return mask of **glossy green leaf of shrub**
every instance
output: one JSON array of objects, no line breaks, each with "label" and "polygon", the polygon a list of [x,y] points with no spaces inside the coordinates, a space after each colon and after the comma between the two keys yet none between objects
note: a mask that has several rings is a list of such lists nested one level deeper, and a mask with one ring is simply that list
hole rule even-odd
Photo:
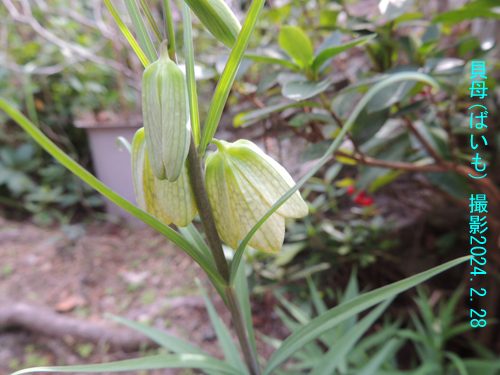
[{"label": "glossy green leaf of shrub", "polygon": [[254,226],[241,242],[236,253],[235,253],[231,267],[231,284],[234,280],[234,275],[243,255],[243,252],[252,237],[264,222],[302,186],[317,172],[326,161],[339,147],[345,135],[351,128],[354,122],[367,104],[377,93],[394,83],[409,80],[414,80],[423,82],[433,86],[436,90],[439,86],[435,80],[430,76],[419,73],[404,72],[394,74],[373,86],[357,104],[350,116],[337,136],[318,163],[292,188],[278,200]]},{"label": "glossy green leaf of shrub", "polygon": [[300,67],[307,68],[311,63],[313,56],[313,47],[310,40],[302,29],[298,27],[288,26],[283,26],[279,35],[279,43],[281,47]]}]

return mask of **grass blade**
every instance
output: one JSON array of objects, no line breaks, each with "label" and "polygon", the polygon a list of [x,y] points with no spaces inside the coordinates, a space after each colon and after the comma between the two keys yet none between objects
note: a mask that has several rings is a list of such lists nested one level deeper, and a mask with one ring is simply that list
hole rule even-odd
[{"label": "grass blade", "polygon": [[170,4],[170,0],[163,0],[164,8],[164,16],[165,34],[168,40],[168,50],[170,58],[177,63],[176,54],[176,45],[174,28],[172,14]]},{"label": "grass blade", "polygon": [[411,72],[395,73],[386,79],[374,85],[358,103],[338,135],[320,160],[298,183],[279,199],[255,225],[240,244],[234,256],[231,266],[231,284],[233,283],[235,270],[237,269],[244,250],[251,238],[265,221],[288,199],[314,175],[323,165],[328,159],[339,147],[345,135],[351,128],[358,115],[370,100],[382,89],[396,82],[411,80],[421,81],[430,85],[435,88],[439,87],[438,83],[431,77],[424,74]]},{"label": "grass blade", "polygon": [[236,292],[240,303],[248,333],[252,346],[256,360],[258,361],[258,353],[257,355],[255,336],[252,318],[250,300],[250,296],[247,279],[245,271],[245,263],[241,262],[236,276],[235,283]]},{"label": "grass blade", "polygon": [[269,375],[281,364],[306,344],[350,317],[362,311],[413,287],[442,272],[470,259],[470,256],[465,256],[418,274],[411,277],[367,293],[331,309],[314,319],[308,324],[287,338],[282,345],[273,355],[270,359],[263,375]]},{"label": "grass blade", "polygon": [[226,360],[230,365],[238,369],[243,373],[248,374],[248,371],[240,356],[235,343],[232,338],[230,333],[218,314],[208,296],[200,281],[196,278],[196,282],[201,292],[205,302],[208,313],[216,334],[220,345],[224,352]]},{"label": "grass blade", "polygon": [[204,155],[206,148],[209,144],[214,136],[229,94],[237,73],[245,54],[250,38],[254,30],[264,4],[266,0],[253,0],[250,7],[241,31],[234,45],[227,63],[218,83],[209,108],[203,131],[199,149],[198,151],[199,155]]},{"label": "grass blade", "polygon": [[446,351],[445,356],[450,359],[450,360],[454,366],[458,371],[460,375],[469,375],[469,372],[468,372],[464,363],[460,357],[456,354],[452,352]]},{"label": "grass blade", "polygon": [[194,354],[177,354],[175,355],[159,355],[102,364],[52,367],[38,367],[21,370],[14,373],[11,375],[18,375],[36,372],[81,373],[90,373],[111,372],[128,371],[147,370],[171,368],[187,368],[218,371],[232,375],[241,375],[241,373],[229,365],[223,362],[206,355]]},{"label": "grass blade", "polygon": [[158,26],[154,20],[154,19],[148,5],[147,4],[145,0],[139,0],[139,2],[144,13],[147,19],[150,26],[154,33],[157,39],[160,44],[163,40],[163,37]]},{"label": "grass blade", "polygon": [[372,311],[341,337],[316,364],[313,368],[310,374],[313,375],[328,375],[333,373],[345,358],[349,352],[364,334],[381,315],[392,301],[394,297],[388,299]]},{"label": "grass blade", "polygon": [[142,48],[150,62],[156,61],[158,57],[157,53],[150,37],[143,20],[136,2],[136,0],[125,0],[126,6],[130,17],[134,26],[134,28],[139,40],[139,44],[140,44]]},{"label": "grass blade", "polygon": [[178,227],[178,229],[184,237],[188,240],[197,248],[202,252],[205,257],[215,264],[213,258],[213,256],[208,246],[203,239],[201,235],[196,228],[192,222],[186,227]]},{"label": "grass blade", "polygon": [[117,322],[143,334],[164,348],[165,348],[173,353],[180,354],[196,354],[209,355],[199,348],[183,340],[144,324],[132,321],[122,317],[110,314],[105,314],[105,316],[110,318]]},{"label": "grass blade", "polygon": [[191,11],[187,4],[182,0],[183,25],[184,29],[185,64],[186,66],[186,75],[190,110],[191,126],[196,146],[198,146],[200,141],[200,124],[198,104],[196,83],[194,69],[194,52],[192,34]]},{"label": "grass blade", "polygon": [[60,149],[17,109],[3,98],[0,96],[0,107],[16,122],[43,148],[69,170],[100,193],[147,224],[172,241],[189,254],[207,273],[211,277],[221,285],[226,285],[226,282],[207,258],[200,253],[193,245],[180,234],[151,215],[145,212],[109,188],[81,166]]},{"label": "grass blade", "polygon": [[[105,316],[115,320],[115,321],[141,333],[172,353],[177,354],[199,354],[208,356],[209,354],[192,344],[183,340],[144,324],[132,321],[125,318],[110,314],[105,314]],[[218,375],[221,374],[217,371],[204,370],[208,375]]]},{"label": "grass blade", "polygon": [[318,315],[322,314],[327,311],[327,309],[326,305],[323,300],[320,296],[318,291],[310,275],[307,278],[307,282],[311,296],[314,305],[317,313]]},{"label": "grass blade", "polygon": [[105,3],[123,34],[129,43],[145,68],[150,64],[150,62],[133,36],[130,32],[127,27],[123,22],[120,17],[110,0],[104,0]]},{"label": "grass blade", "polygon": [[402,340],[392,339],[384,345],[369,361],[361,370],[357,375],[370,375],[375,374],[380,367],[389,357],[395,350]]}]

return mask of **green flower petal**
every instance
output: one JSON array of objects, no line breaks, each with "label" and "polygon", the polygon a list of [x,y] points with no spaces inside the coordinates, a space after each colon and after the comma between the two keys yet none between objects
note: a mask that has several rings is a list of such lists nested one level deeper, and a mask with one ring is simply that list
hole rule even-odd
[{"label": "green flower petal", "polygon": [[[249,145],[239,141],[233,144],[228,150],[231,160],[245,177],[262,196],[270,207],[292,187],[296,184],[293,179],[283,167],[273,159],[265,154],[254,144]],[[285,217],[299,218],[308,215],[308,207],[302,198],[297,190],[276,212]]]},{"label": "green flower petal", "polygon": [[162,156],[169,182],[176,181],[179,177],[183,168],[189,149],[190,125],[190,121],[188,109],[188,103],[187,88],[184,74],[174,62],[170,61],[162,72],[161,84],[162,88],[161,95],[162,108],[161,106],[162,138]]},{"label": "green flower petal", "polygon": [[153,176],[154,178],[154,185],[157,201],[157,207],[156,211],[159,211],[165,215],[171,222],[180,227],[185,227],[191,223],[198,211],[196,205],[188,173],[188,165],[184,166],[178,179],[174,182],[170,182],[166,180],[159,180]]},{"label": "green flower petal", "polygon": [[138,205],[142,210],[147,211],[147,205],[145,189],[144,184],[144,156],[145,151],[144,128],[141,128],[135,133],[132,144],[132,150],[131,154],[132,164],[132,171],[134,187],[137,201]]},{"label": "green flower petal", "polygon": [[[238,232],[238,238],[242,240],[252,228],[265,214],[270,207],[259,193],[248,181],[235,165],[227,157],[224,164],[227,184],[229,193],[229,201],[231,205],[231,209]],[[259,250],[270,253],[275,253],[279,252],[284,241],[285,229],[285,218],[275,213],[259,228],[248,244]]]},{"label": "green flower petal", "polygon": [[158,70],[152,64],[144,71],[143,76],[142,95],[143,119],[145,127],[145,135],[150,151],[150,158],[151,166],[156,177],[164,180],[166,177],[166,172],[162,160],[162,154],[160,151],[162,148],[162,137],[157,135],[161,133],[161,110],[157,110],[160,108],[159,85],[152,83],[156,83],[158,79]]},{"label": "green flower petal", "polygon": [[197,212],[197,208],[195,202],[188,173],[188,167],[183,168],[179,177],[174,183],[167,180],[160,180],[155,177],[150,163],[148,150],[146,146],[144,130],[143,128],[137,131],[132,144],[132,158],[133,178],[137,201],[139,207],[156,217],[167,225],[173,222],[175,224],[182,227],[187,226],[193,219]]},{"label": "green flower petal", "polygon": [[219,235],[224,242],[234,249],[238,248],[238,233],[232,213],[231,208],[227,183],[224,168],[224,157],[220,152],[216,152],[207,159],[206,174],[206,186],[207,192]]}]

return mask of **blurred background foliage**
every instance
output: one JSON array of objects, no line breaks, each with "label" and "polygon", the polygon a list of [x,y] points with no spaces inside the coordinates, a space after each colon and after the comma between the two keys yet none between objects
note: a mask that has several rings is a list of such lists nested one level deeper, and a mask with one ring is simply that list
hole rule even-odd
[{"label": "blurred background foliage", "polygon": [[[358,291],[353,278],[358,278],[363,285],[384,285],[462,254],[468,247],[468,198],[471,193],[486,193],[490,204],[488,244],[496,251],[500,230],[500,176],[499,53],[500,17],[498,1],[390,0],[370,1],[344,0],[268,0],[219,128],[227,134],[258,140],[298,178],[308,165],[323,154],[358,100],[372,84],[398,71],[417,71],[431,74],[442,86],[437,94],[414,82],[397,83],[373,99],[357,119],[349,138],[322,171],[302,191],[310,206],[310,216],[300,220],[289,220],[286,242],[281,252],[275,256],[250,251],[247,255],[247,269],[258,298],[264,298],[270,292],[297,295],[307,313],[289,304],[287,314],[279,313],[292,332],[324,305],[332,306]],[[93,170],[85,132],[73,126],[75,119],[92,117],[99,121],[121,114],[139,112],[141,67],[101,1],[3,0],[0,6],[0,94],[15,102],[55,142],[88,169]],[[466,308],[454,292],[461,282],[468,282],[468,275],[456,274],[434,281],[441,292],[434,300],[421,289],[415,305],[410,298],[390,310],[377,334],[378,339],[353,347],[342,373],[355,373],[356,363],[367,357],[388,360],[385,374],[399,374],[398,367],[422,372],[423,363],[434,374],[463,374],[460,357],[479,357],[491,362],[500,350],[493,323],[488,332],[469,332],[455,321]],[[45,225],[97,219],[101,210],[101,198],[45,154],[22,131],[0,114],[0,206],[7,217],[32,219]],[[487,129],[473,133],[487,137],[488,143],[477,150],[488,164],[488,179],[472,180],[468,176],[472,156],[468,108],[478,101],[470,96],[471,60],[486,62],[488,96],[480,102],[488,108]],[[197,24],[194,30],[196,70],[202,119],[229,51]],[[489,276],[484,288],[498,283],[499,256],[490,251],[487,268]],[[294,371],[307,370],[312,353],[324,353],[324,346],[308,348],[308,353],[298,353]],[[230,0],[229,4],[242,21],[248,1]],[[161,1],[148,1],[158,25],[162,23]],[[488,305],[488,316],[498,316],[499,302]],[[124,2],[116,2],[115,6],[129,25]],[[412,358],[402,365],[395,360],[397,351]],[[477,364],[481,374],[495,374],[495,368]],[[385,342],[382,332],[398,332],[395,341]],[[497,287],[491,289],[489,300],[499,301]],[[350,285],[345,293],[332,290],[334,285]],[[409,306],[415,307],[415,313],[397,314]],[[303,301],[314,295],[315,309]],[[180,21],[179,9],[174,7],[174,21]],[[180,31],[176,42],[183,47]]]}]

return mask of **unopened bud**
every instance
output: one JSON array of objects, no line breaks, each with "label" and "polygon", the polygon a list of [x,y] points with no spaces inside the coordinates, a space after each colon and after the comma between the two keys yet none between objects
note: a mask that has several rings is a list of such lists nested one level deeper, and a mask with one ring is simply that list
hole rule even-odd
[{"label": "unopened bud", "polygon": [[241,29],[241,25],[235,15],[223,0],[185,0],[188,5],[193,11],[202,23],[214,37],[232,49]]},{"label": "unopened bud", "polygon": [[189,151],[190,129],[190,122],[187,91],[187,86],[183,72],[169,57],[166,42],[161,45],[161,54],[159,59],[144,70],[142,81],[142,106],[144,126],[147,146],[152,169],[155,176],[161,180],[168,179],[171,183],[179,178]]}]

